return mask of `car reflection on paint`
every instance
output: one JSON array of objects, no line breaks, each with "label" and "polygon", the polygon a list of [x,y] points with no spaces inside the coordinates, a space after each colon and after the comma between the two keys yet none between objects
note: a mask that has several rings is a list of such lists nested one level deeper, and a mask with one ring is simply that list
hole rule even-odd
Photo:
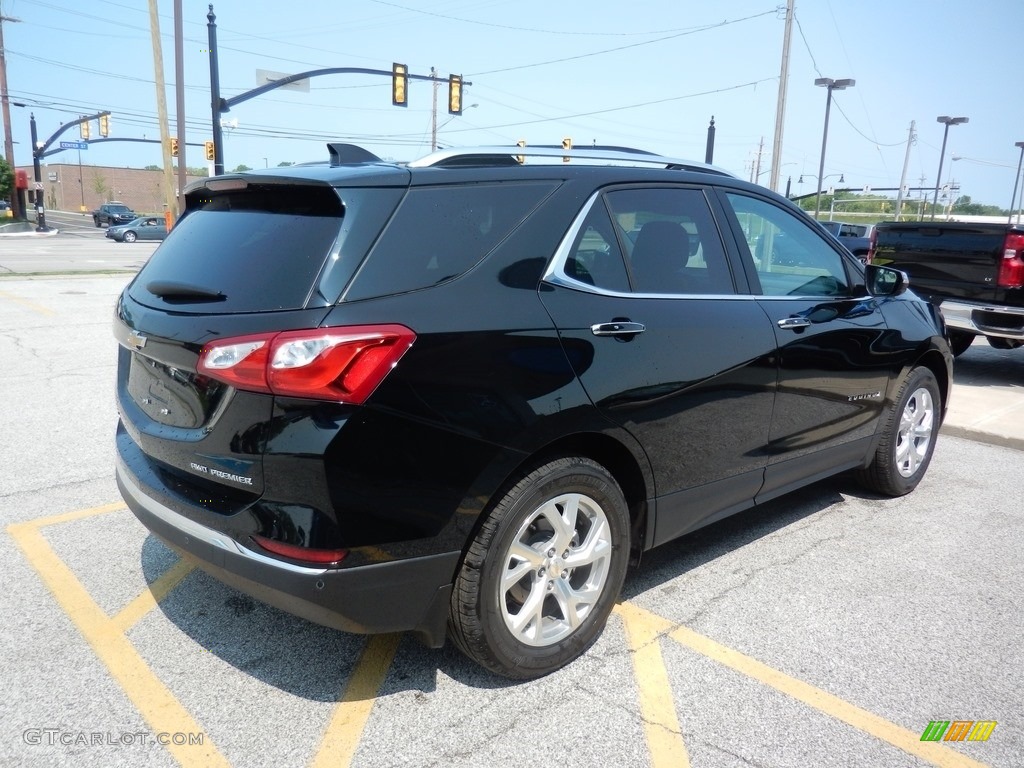
[{"label": "car reflection on paint", "polygon": [[167,234],[166,224],[161,217],[140,217],[127,224],[109,227],[106,232],[106,237],[119,242],[134,242],[138,240],[163,240]]}]

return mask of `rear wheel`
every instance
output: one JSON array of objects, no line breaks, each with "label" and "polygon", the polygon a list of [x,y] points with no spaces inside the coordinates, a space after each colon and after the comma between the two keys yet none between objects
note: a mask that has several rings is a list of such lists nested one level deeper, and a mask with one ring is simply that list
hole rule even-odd
[{"label": "rear wheel", "polygon": [[927,368],[919,367],[912,370],[903,383],[893,405],[884,416],[883,434],[870,465],[858,474],[858,480],[867,488],[889,496],[899,496],[911,492],[923,477],[931,460],[938,431],[941,412],[941,398],[934,374]]},{"label": "rear wheel", "polygon": [[465,654],[493,672],[512,678],[529,679],[551,673],[582,655],[599,636],[621,590],[628,559],[629,515],[624,497],[614,478],[601,466],[581,456],[554,460],[528,472],[495,503],[468,549],[456,579],[449,620],[449,635]]}]

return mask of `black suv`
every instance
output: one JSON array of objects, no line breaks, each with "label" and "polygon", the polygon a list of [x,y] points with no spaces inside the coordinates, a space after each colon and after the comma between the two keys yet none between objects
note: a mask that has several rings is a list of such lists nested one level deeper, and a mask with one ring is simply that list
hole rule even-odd
[{"label": "black suv", "polygon": [[330,144],[331,162],[204,179],[186,189],[186,212],[117,302],[114,330],[118,343],[117,481],[128,506],[149,529],[223,581],[288,612],[341,630],[364,633],[412,630],[433,648],[450,636],[465,653],[494,672],[523,679],[546,674],[578,657],[595,641],[617,599],[627,567],[645,551],[726,516],[838,472],[855,469],[866,486],[885,495],[904,495],[919,483],[929,463],[950,389],[952,359],[937,310],[907,291],[903,273],[860,263],[788,200],[716,169],[619,148],[571,149],[489,147],[438,152],[409,164],[386,163],[355,146]]}]

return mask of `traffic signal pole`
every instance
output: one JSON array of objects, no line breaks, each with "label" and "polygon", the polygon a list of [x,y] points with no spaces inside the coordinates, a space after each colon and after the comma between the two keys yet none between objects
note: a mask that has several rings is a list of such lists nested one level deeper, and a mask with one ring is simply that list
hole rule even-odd
[{"label": "traffic signal pole", "polygon": [[39,142],[37,136],[37,128],[34,113],[30,113],[30,128],[33,160],[34,182],[34,199],[37,217],[36,232],[43,232],[50,231],[46,225],[40,159],[47,154],[47,150],[60,135],[77,125],[84,124],[111,114],[108,110],[95,114],[89,115],[67,123],[63,125],[44,142]]}]

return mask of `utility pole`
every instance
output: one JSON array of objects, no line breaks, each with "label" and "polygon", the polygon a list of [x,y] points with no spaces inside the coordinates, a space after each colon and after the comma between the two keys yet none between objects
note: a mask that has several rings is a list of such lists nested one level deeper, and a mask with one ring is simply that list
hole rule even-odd
[{"label": "utility pole", "polygon": [[176,107],[176,131],[179,138],[179,153],[180,157],[178,165],[177,182],[176,208],[174,212],[175,217],[179,214],[184,202],[184,188],[186,184],[187,169],[185,159],[186,130],[185,117],[183,34],[183,19],[182,0],[174,0],[175,75]]},{"label": "utility pole", "polygon": [[785,110],[787,91],[792,22],[794,15],[795,0],[787,0],[784,36],[775,126],[769,187],[772,191],[777,191],[779,183]]},{"label": "utility pole", "polygon": [[[4,134],[4,150],[6,160],[13,173],[15,167],[9,100],[5,52],[3,37],[3,21],[17,22],[21,19],[5,16],[0,8],[0,102],[2,102],[2,114]],[[24,212],[20,210],[20,203],[17,191],[13,190],[11,202],[12,214],[15,218],[20,218]]]},{"label": "utility pole", "polygon": [[900,183],[900,187],[897,198],[896,206],[895,221],[899,221],[902,207],[903,195],[903,190],[905,186],[911,147],[914,141],[915,135],[915,125],[916,121],[912,121],[910,125],[905,156]]},{"label": "utility pole", "polygon": [[[172,218],[176,218],[176,200],[173,193],[174,185],[167,110],[163,64],[162,47],[160,38],[157,0],[149,0],[150,23],[156,85],[157,107],[162,149],[164,193],[166,210],[171,213]],[[179,153],[178,162],[183,165],[185,161],[185,136],[178,136]]]},{"label": "utility pole", "polygon": [[431,150],[434,151],[437,149],[437,102],[438,82],[436,76],[436,70],[433,66],[431,69],[432,87],[432,108],[431,131]]},{"label": "utility pole", "polygon": [[754,175],[752,180],[754,183],[758,183],[758,179],[761,174],[760,170],[762,157],[764,146],[764,138],[762,135],[758,150],[756,163]]}]

